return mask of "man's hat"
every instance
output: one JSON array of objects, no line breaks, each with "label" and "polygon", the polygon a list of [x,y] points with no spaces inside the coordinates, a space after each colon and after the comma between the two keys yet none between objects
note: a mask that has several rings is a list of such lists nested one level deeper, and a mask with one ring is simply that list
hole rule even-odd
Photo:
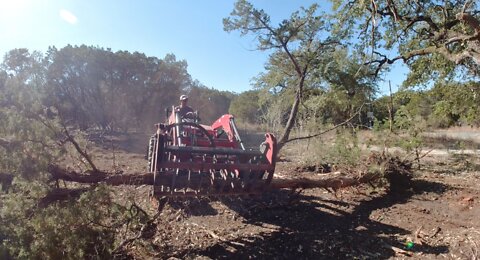
[{"label": "man's hat", "polygon": [[181,101],[189,99],[188,98],[188,96],[186,95],[181,95],[180,98]]}]

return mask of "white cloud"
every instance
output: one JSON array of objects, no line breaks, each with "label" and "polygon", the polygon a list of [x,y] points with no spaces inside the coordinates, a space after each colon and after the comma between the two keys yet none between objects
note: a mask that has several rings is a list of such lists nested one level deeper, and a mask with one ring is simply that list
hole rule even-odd
[{"label": "white cloud", "polygon": [[59,14],[61,18],[62,19],[68,23],[72,24],[76,24],[78,21],[77,17],[74,14],[67,10],[63,9],[61,9],[59,13]]}]

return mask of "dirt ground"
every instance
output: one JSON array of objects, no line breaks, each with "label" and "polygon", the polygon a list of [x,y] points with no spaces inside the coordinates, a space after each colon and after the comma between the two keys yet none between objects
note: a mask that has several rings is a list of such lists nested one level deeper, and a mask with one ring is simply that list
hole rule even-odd
[{"label": "dirt ground", "polygon": [[[282,190],[258,197],[238,198],[208,198],[170,201],[158,218],[152,234],[147,238],[138,240],[128,246],[118,258],[153,259],[356,259],[480,259],[480,251],[480,159],[477,153],[469,154],[443,153],[428,155],[422,158],[420,169],[414,168],[414,178],[411,188],[401,192],[388,192],[385,188],[366,186],[346,189],[333,193],[324,189],[312,189],[300,191]],[[136,172],[145,170],[144,150],[146,142],[143,135],[117,136],[106,141],[95,140],[98,146],[95,150],[97,164],[102,168],[110,168],[114,166],[124,172]],[[276,176],[316,177],[320,175],[328,177],[328,173],[321,173],[290,161],[283,161],[277,164]],[[145,206],[149,205],[147,194],[149,187],[125,187],[117,188],[117,196],[125,200],[130,200]],[[153,207],[149,207],[149,212],[154,215]]]}]

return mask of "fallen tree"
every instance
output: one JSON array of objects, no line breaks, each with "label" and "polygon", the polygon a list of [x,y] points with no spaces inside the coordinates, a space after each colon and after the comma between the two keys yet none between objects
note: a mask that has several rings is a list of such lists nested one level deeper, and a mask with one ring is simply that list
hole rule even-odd
[{"label": "fallen tree", "polygon": [[[51,172],[54,179],[86,184],[96,184],[103,183],[110,186],[131,185],[137,186],[144,185],[154,185],[154,177],[152,173],[133,173],[121,175],[101,171],[93,172],[86,174],[81,174],[74,171],[70,171],[57,167],[53,167]],[[382,177],[382,175],[377,173],[367,173],[366,175],[356,177],[342,176],[336,173],[333,177],[322,179],[298,178],[297,179],[285,178],[274,178],[268,188],[271,190],[289,188],[299,188],[303,189],[320,188],[329,188],[338,189],[370,182]]]},{"label": "fallen tree", "polygon": [[[389,183],[389,187],[392,191],[407,187],[412,177],[410,170],[411,164],[396,157],[388,157],[378,154],[373,154],[369,159],[365,167],[361,167],[355,171],[346,172],[337,172],[332,174],[328,174],[323,178],[274,178],[271,182],[269,186],[265,188],[265,192],[283,189],[307,189],[320,188],[337,190],[339,189],[366,184],[371,184],[383,180]],[[82,184],[90,184],[94,185],[101,184],[112,186],[128,185],[133,186],[150,185],[154,185],[154,175],[151,173],[138,173],[118,174],[97,170],[80,173],[57,166],[52,165],[48,168],[52,178],[51,181],[64,181]],[[45,205],[54,201],[64,200],[72,197],[76,197],[88,189],[84,187],[75,189],[53,189],[42,199],[41,204]]]}]

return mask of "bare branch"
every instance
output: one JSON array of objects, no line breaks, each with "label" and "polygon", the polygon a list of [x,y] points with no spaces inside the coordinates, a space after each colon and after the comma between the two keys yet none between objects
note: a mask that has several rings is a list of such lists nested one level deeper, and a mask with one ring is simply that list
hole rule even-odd
[{"label": "bare branch", "polygon": [[286,143],[293,141],[300,140],[309,139],[315,137],[317,137],[333,130],[348,123],[354,119],[361,111],[365,103],[364,102],[356,112],[355,114],[350,117],[350,118],[343,122],[334,126],[333,127],[319,133],[318,133],[311,135],[300,137],[293,138],[289,139]]},{"label": "bare branch", "polygon": [[406,29],[410,28],[411,27],[418,22],[425,22],[435,31],[439,31],[439,27],[435,24],[431,18],[431,17],[421,15],[413,18],[405,18],[405,20],[409,21],[409,22],[406,27]]},{"label": "bare branch", "polygon": [[465,13],[465,11],[469,9],[472,3],[472,2],[471,0],[467,0],[467,2],[466,0],[462,8],[460,13]]},{"label": "bare branch", "polygon": [[88,154],[84,151],[83,151],[78,143],[74,138],[69,132],[66,126],[67,125],[62,124],[65,136],[70,143],[72,143],[76,150],[88,163],[94,172],[98,172],[98,170]]},{"label": "bare branch", "polygon": [[267,22],[262,19],[261,18],[259,13],[257,12],[253,12],[253,16],[261,23],[262,23],[267,30],[276,38],[282,47],[282,48],[286,53],[287,55],[294,65],[296,71],[298,75],[301,75],[301,70],[299,65],[297,61],[288,48],[287,44],[284,40]]},{"label": "bare branch", "polygon": [[[158,211],[155,215],[148,220],[141,228],[139,232],[134,236],[123,241],[113,250],[113,253],[116,254],[120,252],[123,248],[136,240],[143,238],[144,238],[153,230],[155,230],[156,226],[155,222],[160,214],[161,214],[161,211]],[[141,209],[138,207],[137,205],[138,209]]]}]

